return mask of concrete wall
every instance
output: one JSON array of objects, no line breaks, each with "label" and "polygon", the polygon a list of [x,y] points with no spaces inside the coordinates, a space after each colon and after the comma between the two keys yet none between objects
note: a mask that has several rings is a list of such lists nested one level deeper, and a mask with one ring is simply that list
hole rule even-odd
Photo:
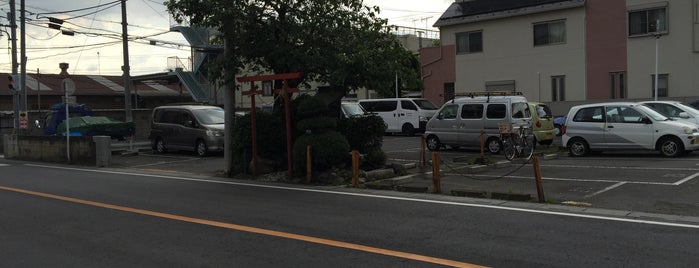
[{"label": "concrete wall", "polygon": [[34,161],[56,163],[63,163],[87,165],[95,165],[96,161],[96,156],[95,145],[91,137],[70,137],[70,159],[68,161],[66,137],[54,136],[27,136],[3,135],[4,155],[5,159],[18,160]]},{"label": "concrete wall", "polygon": [[[565,75],[566,100],[584,100],[586,87],[585,50],[585,20],[584,7],[513,17],[504,19],[484,21],[451,26],[445,26],[441,28],[442,45],[455,45],[455,34],[462,32],[483,31],[483,52],[462,54],[457,54],[455,61],[455,90],[457,94],[485,90],[485,82],[492,81],[514,80],[516,90],[522,92],[530,101],[551,102],[551,77]],[[533,46],[533,23],[565,20],[566,30],[566,42],[562,44]]]},{"label": "concrete wall", "polygon": [[[663,35],[657,40],[659,53],[658,68],[658,73],[669,75],[668,89],[669,97],[690,97],[699,95],[699,51],[695,51],[697,45],[695,33],[699,28],[699,1],[689,0],[674,0],[668,2],[668,33]],[[629,98],[652,98],[652,76],[655,72],[655,50],[656,38],[652,35],[636,37],[628,37],[628,86]],[[653,0],[627,0],[626,4],[628,8],[641,5],[666,2]]]}]

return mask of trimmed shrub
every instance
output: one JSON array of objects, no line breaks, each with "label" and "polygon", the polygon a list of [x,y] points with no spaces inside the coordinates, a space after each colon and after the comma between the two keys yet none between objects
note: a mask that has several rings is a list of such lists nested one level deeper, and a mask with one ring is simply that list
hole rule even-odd
[{"label": "trimmed shrub", "polygon": [[374,149],[380,149],[382,145],[383,135],[386,129],[386,126],[382,118],[378,116],[372,115],[371,116],[361,117],[343,118],[338,121],[338,131],[346,137],[352,150],[356,150],[364,154]]},{"label": "trimmed shrub", "polygon": [[[285,161],[286,151],[286,134],[285,126],[282,119],[271,114],[265,113],[256,113],[257,120],[256,125],[258,157],[273,160],[283,165]],[[247,172],[248,164],[252,158],[252,149],[251,114],[236,117],[235,123],[232,129],[233,141],[233,163],[237,163],[232,167],[231,173],[240,173]]]},{"label": "trimmed shrub", "polygon": [[361,164],[361,168],[365,170],[371,170],[381,168],[385,166],[387,158],[386,154],[379,148],[373,148],[365,154],[363,160]]},{"label": "trimmed shrub", "polygon": [[323,171],[335,167],[344,165],[349,160],[349,145],[345,137],[337,132],[331,131],[320,133],[314,133],[310,135],[304,135],[298,138],[294,144],[293,149],[294,169],[297,175],[305,174],[307,154],[306,156],[307,145],[311,146],[312,163],[314,171]]}]

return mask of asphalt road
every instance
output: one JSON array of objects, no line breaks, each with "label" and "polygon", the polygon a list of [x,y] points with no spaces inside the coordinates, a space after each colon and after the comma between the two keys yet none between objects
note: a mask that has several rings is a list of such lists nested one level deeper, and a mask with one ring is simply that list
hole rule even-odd
[{"label": "asphalt road", "polygon": [[699,244],[699,225],[554,212],[524,207],[483,205],[455,197],[443,196],[432,198],[416,194],[322,187],[302,187],[167,174],[149,175],[113,170],[35,164],[0,160],[0,226],[3,236],[0,246],[0,259],[6,267],[181,267],[202,266],[225,267],[417,267],[465,266],[471,264],[500,267],[550,267],[601,266],[694,267],[699,259],[695,252]]}]

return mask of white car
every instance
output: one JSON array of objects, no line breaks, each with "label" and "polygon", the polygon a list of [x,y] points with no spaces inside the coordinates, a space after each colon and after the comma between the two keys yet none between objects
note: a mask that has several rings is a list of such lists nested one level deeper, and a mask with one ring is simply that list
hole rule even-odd
[{"label": "white car", "polygon": [[580,105],[572,107],[567,116],[565,132],[562,139],[563,145],[568,148],[571,156],[583,156],[592,151],[625,150],[641,149],[646,150],[658,150],[663,156],[674,157],[699,149],[699,129],[696,125],[680,121],[676,121],[666,117],[645,105],[629,102],[615,102]]},{"label": "white car", "polygon": [[699,111],[691,106],[678,101],[646,101],[642,102],[638,102],[649,107],[662,114],[667,117],[688,122],[699,125]]}]

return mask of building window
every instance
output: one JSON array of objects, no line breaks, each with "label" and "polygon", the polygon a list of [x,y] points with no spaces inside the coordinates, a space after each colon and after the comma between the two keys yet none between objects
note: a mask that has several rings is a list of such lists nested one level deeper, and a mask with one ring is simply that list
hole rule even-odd
[{"label": "building window", "polygon": [[611,86],[610,84],[611,92],[611,99],[623,99],[627,97],[626,79],[625,72],[621,71],[622,72],[610,72],[610,78]]},{"label": "building window", "polygon": [[659,7],[651,9],[628,11],[628,35],[631,36],[646,35],[658,33],[667,33],[667,7]]},{"label": "building window", "polygon": [[482,52],[483,48],[482,31],[474,31],[472,32],[457,33],[456,36],[457,50],[457,54],[466,53]]},{"label": "building window", "polygon": [[552,87],[551,85],[552,93],[552,101],[565,101],[565,76],[553,76],[551,77]]},{"label": "building window", "polygon": [[[659,74],[658,76],[659,78],[657,86],[658,90],[658,92],[657,96],[660,97],[668,97],[668,74]],[[651,91],[652,94],[651,97],[655,97],[655,75],[651,75],[652,80]]]},{"label": "building window", "polygon": [[566,42],[566,29],[564,19],[559,21],[554,21],[550,22],[538,23],[534,24],[534,46],[550,45],[555,44],[561,44]]}]

